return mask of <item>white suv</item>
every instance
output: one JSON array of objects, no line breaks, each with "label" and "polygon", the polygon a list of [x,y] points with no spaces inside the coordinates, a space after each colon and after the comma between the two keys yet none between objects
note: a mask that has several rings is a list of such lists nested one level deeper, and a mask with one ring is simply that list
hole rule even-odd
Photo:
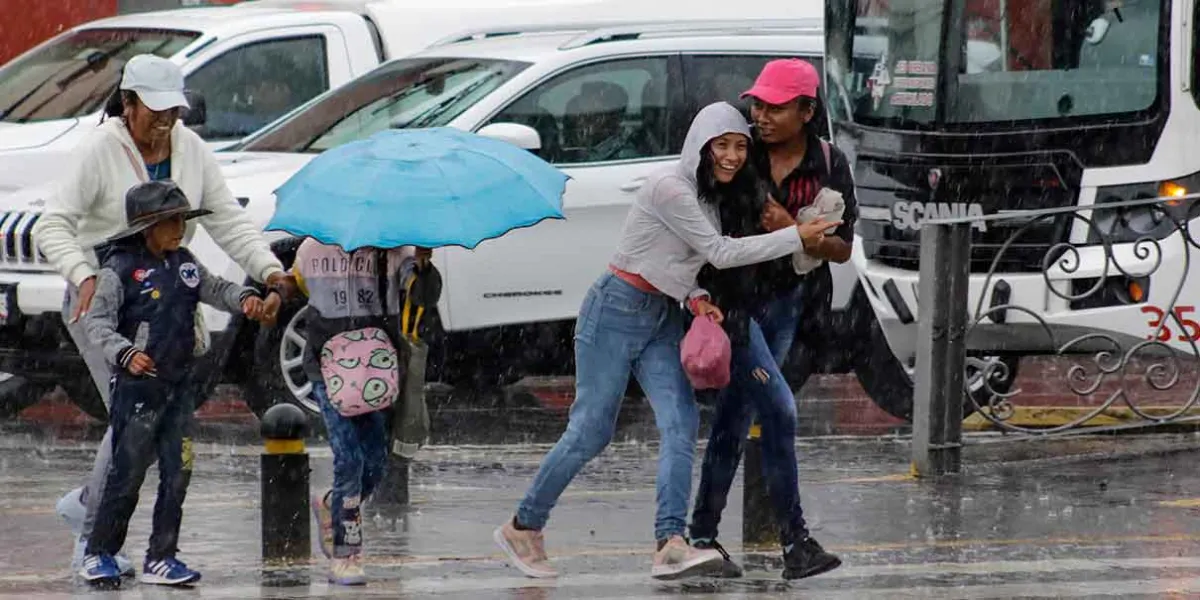
[{"label": "white suv", "polygon": [[[320,151],[394,127],[449,126],[507,139],[538,153],[571,176],[564,199],[565,221],[548,221],[482,244],[474,252],[452,247],[436,250],[434,259],[444,275],[445,288],[429,338],[432,347],[430,379],[457,386],[487,387],[513,383],[523,377],[573,374],[572,327],[585,291],[607,266],[631,200],[651,172],[674,163],[693,115],[704,105],[721,99],[748,108],[737,97],[750,86],[765,62],[782,57],[804,57],[820,67],[823,45],[820,20],[804,22],[742,22],[621,25],[596,29],[567,25],[522,32],[470,32],[410,57],[388,63],[337,90],[324,94],[219,155],[234,193],[265,223],[275,205],[273,191]],[[303,343],[303,306],[289,309],[275,330],[259,330],[235,319],[219,336],[210,371],[247,386],[247,402],[258,414],[277,401],[296,402],[312,412],[307,383],[299,367]],[[848,263],[834,267],[833,306],[848,317],[813,315],[805,321],[823,331],[804,338],[821,342],[811,352],[797,352],[787,374],[797,388],[813,370],[849,370],[846,351],[855,348],[872,312],[861,297],[851,301],[857,279]],[[236,267],[202,235],[191,245],[214,271],[241,276]],[[297,240],[279,236],[274,247],[285,263],[290,262]]]}]

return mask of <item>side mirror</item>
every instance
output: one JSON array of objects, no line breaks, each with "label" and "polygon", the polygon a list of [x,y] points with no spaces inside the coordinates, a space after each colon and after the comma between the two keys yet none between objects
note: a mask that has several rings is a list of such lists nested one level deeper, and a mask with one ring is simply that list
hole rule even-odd
[{"label": "side mirror", "polygon": [[190,90],[185,90],[183,93],[189,104],[190,108],[184,111],[181,117],[185,126],[190,127],[197,127],[205,125],[207,120],[206,107],[205,99],[200,93]]},{"label": "side mirror", "polygon": [[525,150],[533,151],[540,150],[542,145],[539,132],[530,126],[514,123],[501,122],[488,124],[476,133],[482,136],[507,142]]}]

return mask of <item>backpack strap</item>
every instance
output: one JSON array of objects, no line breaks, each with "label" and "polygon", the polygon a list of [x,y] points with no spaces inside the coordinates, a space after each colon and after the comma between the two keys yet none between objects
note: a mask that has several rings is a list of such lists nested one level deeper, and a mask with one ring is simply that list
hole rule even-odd
[{"label": "backpack strap", "polygon": [[138,180],[144,183],[147,182],[146,171],[144,166],[140,165],[130,149],[125,144],[120,144],[120,145],[130,164]]},{"label": "backpack strap", "polygon": [[829,142],[821,138],[820,141],[825,161],[825,169],[827,178],[831,176],[831,148]]}]

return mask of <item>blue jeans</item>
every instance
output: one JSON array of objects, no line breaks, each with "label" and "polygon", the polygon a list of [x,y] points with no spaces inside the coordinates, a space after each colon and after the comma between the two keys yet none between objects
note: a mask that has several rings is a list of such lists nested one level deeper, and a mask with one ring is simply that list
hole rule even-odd
[{"label": "blue jeans", "polygon": [[790,350],[801,313],[798,290],[781,296],[767,303],[749,323],[748,343],[733,348],[732,376],[730,385],[720,393],[701,471],[701,479],[689,532],[694,540],[716,539],[718,527],[741,457],[743,445],[755,411],[762,430],[763,472],[785,545],[807,537],[808,533],[799,498],[795,440],[797,415],[794,394],[780,371],[780,366]]},{"label": "blue jeans", "polygon": [[776,296],[768,301],[758,312],[756,317],[762,330],[766,343],[776,363],[781,366],[785,363],[795,340],[797,329],[803,316],[805,284],[801,284],[794,289]]},{"label": "blue jeans", "polygon": [[313,383],[313,396],[319,402],[334,459],[334,480],[330,500],[334,537],[334,556],[341,558],[361,553],[362,542],[361,502],[372,494],[382,478],[387,460],[387,434],[385,417],[381,410],[346,418],[335,409],[328,398],[324,383]]},{"label": "blue jeans", "polygon": [[184,502],[192,469],[190,430],[193,408],[192,387],[187,381],[177,383],[119,373],[112,379],[110,416],[112,461],[101,493],[94,524],[85,553],[115,555],[123,547],[131,518],[138,504],[139,493],[150,465],[157,459],[159,474],[158,493],[153,511],[152,528],[146,558],[152,562],[176,556]]},{"label": "blue jeans", "polygon": [[680,345],[683,335],[683,314],[678,302],[662,295],[642,292],[608,272],[593,285],[586,296],[575,328],[576,391],[565,432],[544,460],[516,515],[521,527],[542,530],[560,495],[581,469],[607,446],[613,435],[619,410],[631,373],[636,376],[652,407],[661,439],[657,474],[655,536],[660,541],[685,532],[699,419],[694,393],[681,366]]}]

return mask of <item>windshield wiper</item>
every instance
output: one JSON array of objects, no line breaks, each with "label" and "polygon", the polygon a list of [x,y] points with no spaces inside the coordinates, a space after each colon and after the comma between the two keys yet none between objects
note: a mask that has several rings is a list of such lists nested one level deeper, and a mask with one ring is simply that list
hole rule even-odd
[{"label": "windshield wiper", "polygon": [[496,77],[500,76],[500,72],[494,71],[466,86],[457,92],[432,106],[403,125],[393,126],[393,128],[425,127],[445,110],[448,106],[469,95]]},{"label": "windshield wiper", "polygon": [[434,82],[439,80],[444,84],[445,80],[453,76],[466,72],[474,68],[474,65],[465,65],[465,66],[439,73],[434,76],[428,76],[413,84],[414,85],[407,86],[388,97],[388,102],[383,103],[370,114],[373,116],[385,111],[389,110],[391,106],[428,87]]},{"label": "windshield wiper", "polygon": [[31,90],[19,98],[11,105],[6,109],[0,112],[0,120],[4,120],[14,111],[21,106],[41,90],[49,83],[54,80],[59,72],[64,71],[65,67],[55,72],[32,88]]},{"label": "windshield wiper", "polygon": [[[21,106],[53,80],[61,91],[72,82],[86,71],[95,69],[97,65],[110,58],[118,52],[128,47],[133,41],[129,40],[107,51],[95,51],[87,55],[83,65],[77,67],[60,80],[57,76],[63,69],[56,71],[3,111],[0,111],[0,120],[4,120],[14,111]],[[45,105],[44,101],[38,108]]]},{"label": "windshield wiper", "polygon": [[[133,41],[129,40],[109,50],[103,52],[97,51],[89,54],[85,60],[85,63],[58,81],[56,85],[61,89],[63,89],[87,71],[94,71],[98,70],[99,66],[117,53],[132,45]],[[157,48],[146,53],[152,54]]]}]

